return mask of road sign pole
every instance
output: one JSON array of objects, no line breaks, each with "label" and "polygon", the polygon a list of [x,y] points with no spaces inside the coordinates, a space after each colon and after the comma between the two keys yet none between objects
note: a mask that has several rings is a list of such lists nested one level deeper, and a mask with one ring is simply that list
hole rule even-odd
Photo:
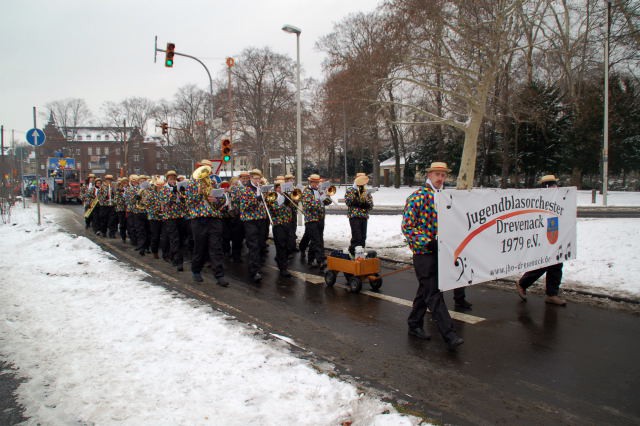
[{"label": "road sign pole", "polygon": [[34,105],[33,110],[33,124],[34,132],[33,136],[35,141],[36,141],[34,149],[35,162],[36,168],[35,174],[36,178],[36,189],[37,211],[37,223],[39,227],[41,224],[40,187],[39,176],[38,149],[37,143],[38,139],[38,135],[35,129],[37,129],[36,116],[36,108]]}]

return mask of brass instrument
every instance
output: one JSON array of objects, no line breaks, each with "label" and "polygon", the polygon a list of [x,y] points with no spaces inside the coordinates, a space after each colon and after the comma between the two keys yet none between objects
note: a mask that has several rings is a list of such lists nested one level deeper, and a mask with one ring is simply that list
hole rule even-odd
[{"label": "brass instrument", "polygon": [[336,194],[337,190],[335,186],[333,184],[326,189],[325,193],[330,197]]},{"label": "brass instrument", "polygon": [[85,219],[89,217],[94,209],[97,205],[99,201],[97,195],[92,201],[89,207],[85,213],[84,212],[84,217]]},{"label": "brass instrument", "polygon": [[210,166],[204,165],[197,168],[192,174],[192,179],[199,183],[199,193],[204,196],[206,201],[213,210],[215,210],[214,206],[209,202],[208,197],[213,189],[213,185],[211,181],[210,176],[212,170]]},{"label": "brass instrument", "polygon": [[294,188],[291,192],[291,196],[290,197],[291,201],[292,201],[297,204],[301,198],[302,196],[302,190],[298,188]]}]

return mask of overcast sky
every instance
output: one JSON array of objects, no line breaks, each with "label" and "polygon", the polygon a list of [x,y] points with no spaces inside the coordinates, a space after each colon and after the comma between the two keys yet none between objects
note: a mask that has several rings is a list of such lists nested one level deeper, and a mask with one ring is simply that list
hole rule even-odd
[{"label": "overcast sky", "polygon": [[[132,96],[146,97],[154,100],[171,99],[178,88],[191,83],[208,89],[207,75],[201,65],[190,59],[176,56],[173,69],[164,68],[164,54],[158,53],[158,62],[154,64],[154,36],[158,35],[158,47],[164,49],[167,42],[175,42],[177,51],[198,57],[206,64],[215,79],[223,70],[226,56],[236,56],[247,47],[266,47],[295,59],[295,35],[282,32],[283,23],[301,27],[301,57],[303,76],[321,78],[321,65],[324,55],[313,47],[320,37],[331,32],[335,24],[351,13],[373,11],[380,0],[136,0],[9,0],[3,2],[0,27],[4,47],[0,67],[0,123],[5,127],[5,142],[11,141],[11,130],[15,129],[15,139],[22,142],[26,130],[33,127],[32,107],[43,108],[48,102],[70,98],[84,98],[95,115],[100,115],[100,108],[105,101],[117,102]],[[45,124],[38,115],[37,127],[42,128]]]}]

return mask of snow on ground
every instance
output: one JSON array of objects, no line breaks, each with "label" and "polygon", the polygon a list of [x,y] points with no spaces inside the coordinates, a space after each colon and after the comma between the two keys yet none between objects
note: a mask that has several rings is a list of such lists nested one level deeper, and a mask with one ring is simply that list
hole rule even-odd
[{"label": "snow on ground", "polygon": [[35,206],[24,210],[20,206],[13,209],[13,226],[0,224],[0,266],[2,273],[0,284],[0,359],[15,365],[24,381],[17,389],[19,403],[23,405],[30,424],[52,424],[194,425],[207,424],[242,425],[333,425],[350,420],[353,424],[398,425],[416,424],[419,419],[400,415],[388,404],[361,392],[353,385],[316,371],[309,362],[291,355],[285,342],[264,339],[264,333],[243,325],[199,302],[185,298],[144,281],[145,275],[120,263],[86,238],[69,235],[56,229],[55,211],[43,206],[43,226],[36,226]]},{"label": "snow on ground", "polygon": [[[640,298],[640,223],[640,218],[581,219],[577,219],[577,258],[564,263],[562,288],[586,290],[592,293],[626,297]],[[367,233],[367,249],[375,250],[380,256],[407,262],[411,262],[411,252],[405,242],[400,230],[401,222],[401,215],[373,215],[369,218]],[[326,248],[347,249],[351,238],[349,224],[346,215],[327,215],[324,234]],[[304,231],[301,227],[297,234],[301,236]]]}]

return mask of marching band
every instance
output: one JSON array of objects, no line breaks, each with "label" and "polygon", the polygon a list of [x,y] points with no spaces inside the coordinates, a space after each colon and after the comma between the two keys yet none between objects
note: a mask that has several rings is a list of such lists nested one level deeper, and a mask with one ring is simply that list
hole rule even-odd
[{"label": "marching band", "polygon": [[[171,263],[179,271],[184,271],[184,258],[191,258],[192,279],[199,284],[203,282],[202,271],[206,262],[210,262],[218,285],[225,287],[229,284],[224,277],[224,258],[229,257],[236,263],[242,263],[241,252],[244,244],[248,250],[247,263],[248,279],[256,283],[262,280],[261,269],[265,263],[268,251],[267,239],[271,228],[275,250],[275,259],[281,277],[291,277],[288,266],[295,252],[300,251],[303,261],[308,244],[308,266],[325,269],[324,234],[325,207],[335,202],[331,198],[336,192],[336,188],[316,174],[309,175],[307,187],[296,186],[294,175],[277,176],[272,185],[268,183],[259,169],[239,172],[239,176],[223,182],[213,173],[211,161],[201,159],[189,180],[172,170],[163,175],[148,176],[132,174],[114,181],[113,176],[107,175],[100,179],[91,173],[80,190],[85,207],[86,228],[91,226],[96,235],[111,238],[120,237],[123,243],[129,242],[141,256],[150,254]],[[366,222],[373,205],[370,192],[365,187],[368,180],[365,174],[359,173],[353,187],[348,188],[346,198],[352,230],[350,252],[356,246],[364,247],[366,239]],[[300,249],[296,245],[297,218],[300,213],[304,217],[306,242],[301,240]]]}]

